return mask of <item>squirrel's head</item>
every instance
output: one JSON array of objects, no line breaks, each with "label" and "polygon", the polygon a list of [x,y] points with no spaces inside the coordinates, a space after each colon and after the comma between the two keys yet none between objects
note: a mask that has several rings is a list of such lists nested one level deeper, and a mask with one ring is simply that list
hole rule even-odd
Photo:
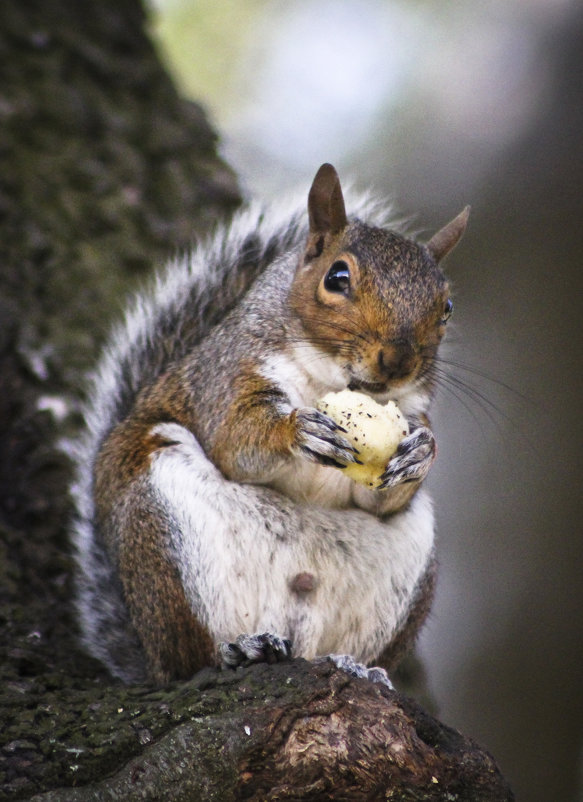
[{"label": "squirrel's head", "polygon": [[447,281],[439,265],[462,237],[470,214],[467,208],[423,245],[390,231],[347,218],[341,186],[335,168],[325,163],[315,176],[308,198],[309,232],[306,247],[293,282],[290,300],[311,343],[332,357],[341,369],[350,388],[382,394],[410,386],[419,387],[430,384],[435,355],[452,309]]}]

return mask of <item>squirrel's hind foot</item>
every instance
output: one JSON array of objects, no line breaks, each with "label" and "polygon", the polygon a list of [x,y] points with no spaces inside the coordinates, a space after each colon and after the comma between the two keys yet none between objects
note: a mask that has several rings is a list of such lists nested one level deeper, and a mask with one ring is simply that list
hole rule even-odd
[{"label": "squirrel's hind foot", "polygon": [[[257,663],[266,663],[270,664],[292,660],[292,641],[270,632],[255,635],[243,634],[238,636],[234,642],[228,643],[224,642],[220,643],[218,648],[223,668],[229,668],[234,669],[240,666],[244,667]],[[356,661],[351,655],[341,654],[331,654],[326,656],[315,658],[314,663],[331,662],[338,668],[351,676],[382,684],[393,691],[394,688],[384,668],[378,667],[369,668],[363,664]]]},{"label": "squirrel's hind foot", "polygon": [[372,682],[382,684],[392,690],[394,689],[385,669],[378,667],[374,667],[368,668],[363,664],[356,661],[351,655],[339,654],[331,654],[324,657],[317,658],[315,662],[331,661],[336,667],[354,677],[366,679]]},{"label": "squirrel's hind foot", "polygon": [[234,643],[219,643],[219,653],[223,668],[234,668],[264,662],[270,664],[290,660],[292,650],[291,641],[272,633],[264,633],[255,635],[243,634],[237,637]]}]

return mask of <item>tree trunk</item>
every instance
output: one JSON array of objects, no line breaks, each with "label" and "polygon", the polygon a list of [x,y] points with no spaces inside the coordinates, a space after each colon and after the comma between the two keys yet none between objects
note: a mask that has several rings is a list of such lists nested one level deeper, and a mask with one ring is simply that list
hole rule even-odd
[{"label": "tree trunk", "polygon": [[224,673],[210,670],[163,690],[120,686],[79,649],[71,603],[71,563],[66,533],[68,465],[56,448],[58,439],[74,431],[83,372],[92,365],[111,319],[117,315],[126,293],[159,262],[239,203],[236,179],[216,154],[216,138],[199,106],[181,100],[161,66],[145,33],[145,16],[138,0],[103,0],[94,3],[5,0],[0,6],[0,255],[0,723],[0,799],[84,800],[89,799],[440,799],[503,800],[512,796],[490,757],[460,735],[438,723],[413,702],[381,687],[347,677],[329,665],[312,666],[302,661]]}]

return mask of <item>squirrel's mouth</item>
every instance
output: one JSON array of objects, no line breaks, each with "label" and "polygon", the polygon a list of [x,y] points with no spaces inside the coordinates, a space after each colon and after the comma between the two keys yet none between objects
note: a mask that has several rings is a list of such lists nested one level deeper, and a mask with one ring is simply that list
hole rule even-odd
[{"label": "squirrel's mouth", "polygon": [[348,385],[348,389],[352,391],[359,391],[371,394],[382,394],[388,392],[389,388],[386,382],[369,382],[362,380],[352,379]]}]

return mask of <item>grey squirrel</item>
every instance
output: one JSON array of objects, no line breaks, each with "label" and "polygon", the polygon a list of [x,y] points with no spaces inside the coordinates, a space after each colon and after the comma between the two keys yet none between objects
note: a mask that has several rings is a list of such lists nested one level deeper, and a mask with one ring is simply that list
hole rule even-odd
[{"label": "grey squirrel", "polygon": [[[92,380],[83,434],[71,450],[76,463],[74,540],[77,562],[78,609],[85,645],[115,675],[127,682],[162,682],[189,677],[203,666],[216,664],[219,643],[227,663],[253,659],[275,659],[289,652],[310,659],[338,651],[362,663],[392,668],[411,644],[428,611],[435,579],[434,528],[431,502],[421,485],[435,456],[435,441],[426,417],[434,386],[436,354],[451,310],[448,285],[439,264],[461,238],[467,224],[467,208],[422,246],[386,228],[387,209],[364,198],[354,198],[349,219],[336,169],[324,163],[315,176],[308,198],[308,209],[285,213],[248,208],[187,257],[173,261],[151,289],[138,295],[123,324],[116,330]],[[409,419],[410,431],[383,473],[383,489],[370,490],[345,477],[337,467],[359,458],[336,424],[313,406],[328,391],[348,388],[362,391],[382,402],[394,398]],[[236,638],[245,633],[267,633],[264,638]]]}]

